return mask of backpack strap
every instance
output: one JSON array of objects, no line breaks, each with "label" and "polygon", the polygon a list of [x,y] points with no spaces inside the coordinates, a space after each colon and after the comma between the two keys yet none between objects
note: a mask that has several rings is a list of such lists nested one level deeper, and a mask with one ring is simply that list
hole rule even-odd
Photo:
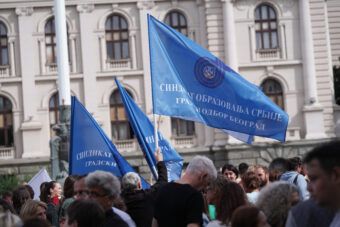
[{"label": "backpack strap", "polygon": [[294,179],[293,184],[297,185],[297,180],[299,175],[298,173]]}]

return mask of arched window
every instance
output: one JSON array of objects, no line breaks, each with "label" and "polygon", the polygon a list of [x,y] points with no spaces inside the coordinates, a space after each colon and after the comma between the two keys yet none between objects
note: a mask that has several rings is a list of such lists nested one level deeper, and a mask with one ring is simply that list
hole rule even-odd
[{"label": "arched window", "polygon": [[10,100],[3,96],[0,96],[0,146],[5,147],[9,147],[13,146],[13,141],[14,143],[13,136],[13,124],[12,105],[10,101]]},{"label": "arched window", "polygon": [[256,34],[257,48],[260,49],[274,49],[278,48],[278,37],[277,22],[277,18],[275,10],[270,6],[266,4],[260,4],[255,10],[255,26]]},{"label": "arched window", "polygon": [[134,134],[127,117],[123,103],[120,94],[118,90],[115,90],[112,94],[110,98],[110,113],[111,123],[112,137],[116,139],[117,140],[125,140],[132,139],[134,138]]},{"label": "arched window", "polygon": [[188,121],[176,118],[171,118],[172,135],[175,136],[193,136],[195,132],[195,127],[194,122],[190,121]]},{"label": "arched window", "polygon": [[107,18],[105,28],[105,35],[107,51],[107,57],[111,60],[121,59],[125,59],[129,58],[129,43],[128,26],[127,22],[125,18],[117,14],[113,14]]},{"label": "arched window", "polygon": [[47,63],[50,64],[56,63],[56,41],[55,26],[55,22],[54,17],[51,17],[47,22],[45,26],[45,39],[46,51],[46,55]]},{"label": "arched window", "polygon": [[8,59],[8,43],[7,30],[5,26],[1,21],[0,24],[0,65],[4,66],[9,64]]},{"label": "arched window", "polygon": [[266,79],[266,80],[262,82],[261,87],[263,88],[263,92],[275,103],[282,109],[284,109],[283,92],[280,83],[273,79]]},{"label": "arched window", "polygon": [[56,135],[56,133],[52,128],[54,125],[59,124],[59,97],[58,93],[56,93],[50,98],[49,105],[49,112],[50,130],[50,135],[52,136]]},{"label": "arched window", "polygon": [[165,18],[165,23],[176,30],[187,36],[188,34],[188,30],[186,18],[185,19],[184,15],[179,12],[175,11],[172,11],[168,13]]}]

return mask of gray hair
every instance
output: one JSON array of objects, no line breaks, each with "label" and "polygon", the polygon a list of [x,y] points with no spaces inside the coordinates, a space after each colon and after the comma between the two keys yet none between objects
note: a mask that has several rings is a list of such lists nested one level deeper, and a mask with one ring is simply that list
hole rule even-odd
[{"label": "gray hair", "polygon": [[288,182],[282,181],[278,181],[272,183],[265,187],[261,190],[257,201],[256,206],[263,211],[267,218],[268,222],[271,226],[284,226],[286,220],[288,216],[288,212],[291,207],[291,194],[294,192],[299,193],[298,188],[294,185]]},{"label": "gray hair", "polygon": [[207,176],[209,180],[215,180],[217,177],[217,172],[215,167],[212,161],[208,158],[204,156],[197,155],[191,160],[186,170],[186,172],[189,172],[196,176],[202,173],[207,173]]},{"label": "gray hair", "polygon": [[8,211],[7,212],[1,213],[0,214],[0,226],[13,227],[19,227],[23,226],[23,224],[21,220],[18,216],[13,214]]},{"label": "gray hair", "polygon": [[125,174],[122,180],[123,189],[127,191],[131,191],[136,190],[141,182],[140,178],[138,174],[134,172],[130,172],[126,174]]},{"label": "gray hair", "polygon": [[96,171],[88,174],[88,175],[85,179],[85,183],[87,187],[97,187],[101,188],[105,195],[109,196],[114,195],[115,198],[118,198],[120,194],[121,190],[120,189],[120,182],[118,178],[112,174],[108,172],[107,172],[99,170]]}]

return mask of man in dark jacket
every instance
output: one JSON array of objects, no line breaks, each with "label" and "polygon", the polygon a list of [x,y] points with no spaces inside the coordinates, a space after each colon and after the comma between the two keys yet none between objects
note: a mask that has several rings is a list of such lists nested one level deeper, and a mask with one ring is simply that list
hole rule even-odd
[{"label": "man in dark jacket", "polygon": [[158,180],[156,184],[152,185],[150,189],[143,190],[140,178],[136,173],[131,172],[126,174],[122,179],[123,191],[121,194],[121,196],[124,200],[127,207],[127,211],[135,222],[137,227],[150,227],[152,223],[153,213],[153,206],[156,195],[160,187],[168,181],[167,173],[167,169],[163,160],[163,156],[160,152],[156,152],[155,156],[157,163],[158,176]]}]

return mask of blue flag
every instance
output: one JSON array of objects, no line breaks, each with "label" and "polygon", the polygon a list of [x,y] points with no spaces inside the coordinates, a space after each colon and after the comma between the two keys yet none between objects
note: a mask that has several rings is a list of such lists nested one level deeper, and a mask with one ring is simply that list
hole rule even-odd
[{"label": "blue flag", "polygon": [[[98,170],[110,172],[121,179],[127,172],[136,172],[120,154],[114,145],[91,115],[79,101],[73,95],[72,99],[71,110],[71,130],[70,143],[69,166],[69,174],[78,174],[80,175],[89,173]],[[140,176],[143,189],[149,188],[151,186]]]},{"label": "blue flag", "polygon": [[[155,149],[154,126],[150,120],[138,106],[126,91],[120,84],[116,77],[115,80],[120,92],[125,109],[127,115],[131,126],[135,134],[143,152],[152,173],[155,179],[157,179],[155,170],[156,168]],[[162,135],[158,130],[158,144],[162,153],[165,164],[167,168],[168,177],[168,181],[173,181],[179,179],[181,175],[183,163],[183,159],[181,157],[171,146],[168,142]]]},{"label": "blue flag", "polygon": [[209,52],[182,34],[157,20],[148,14],[148,21],[152,85],[153,105],[154,114],[166,115],[203,123],[209,126],[229,132],[233,136],[247,143],[251,143],[252,136],[259,136],[273,138],[284,142],[288,123],[289,116],[266,96],[258,87],[250,83]]}]

